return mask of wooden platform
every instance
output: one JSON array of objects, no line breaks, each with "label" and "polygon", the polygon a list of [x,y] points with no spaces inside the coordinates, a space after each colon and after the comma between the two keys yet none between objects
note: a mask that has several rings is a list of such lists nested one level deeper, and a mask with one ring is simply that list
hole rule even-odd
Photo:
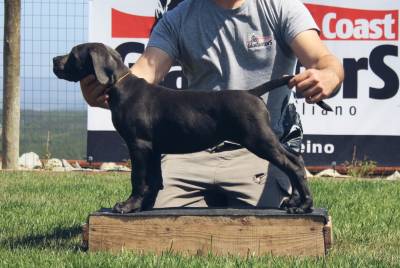
[{"label": "wooden platform", "polygon": [[112,251],[131,250],[142,253],[149,252],[160,254],[164,252],[173,252],[188,255],[201,255],[211,253],[218,255],[225,255],[229,254],[242,256],[271,254],[276,255],[309,256],[324,256],[332,243],[332,228],[330,218],[325,209],[316,209],[312,214],[292,215],[280,210],[260,209],[197,209],[162,209],[124,215],[112,213],[108,208],[89,215],[88,222],[84,227],[83,238],[83,243],[87,245],[90,251]]}]

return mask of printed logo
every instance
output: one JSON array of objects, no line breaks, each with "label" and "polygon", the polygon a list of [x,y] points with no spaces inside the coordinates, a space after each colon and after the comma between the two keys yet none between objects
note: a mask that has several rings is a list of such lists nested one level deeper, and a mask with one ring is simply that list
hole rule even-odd
[{"label": "printed logo", "polygon": [[272,38],[271,36],[267,36],[257,35],[254,33],[250,34],[249,33],[247,40],[247,47],[248,49],[262,47],[270,47],[272,44]]},{"label": "printed logo", "polygon": [[398,25],[399,25],[398,10],[368,10],[345,8],[320,5],[310,4],[305,4],[314,18],[321,31],[321,39],[326,40],[392,40],[398,40],[399,36]]}]

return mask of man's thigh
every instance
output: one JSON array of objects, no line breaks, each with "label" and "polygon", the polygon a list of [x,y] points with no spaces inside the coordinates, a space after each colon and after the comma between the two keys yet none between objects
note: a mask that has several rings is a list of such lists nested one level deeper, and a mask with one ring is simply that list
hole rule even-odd
[{"label": "man's thigh", "polygon": [[279,208],[283,200],[289,196],[291,192],[291,188],[289,180],[286,175],[273,165],[266,160],[262,159],[245,149],[229,151],[220,153],[220,158],[224,159],[216,173],[217,184],[221,186],[228,195],[229,205],[232,206],[249,205],[259,207],[270,207]]},{"label": "man's thigh", "polygon": [[246,205],[262,207],[279,207],[282,201],[288,196],[291,191],[290,183],[286,176],[278,169],[267,161],[256,156],[245,149],[226,151],[215,153],[203,152],[181,155],[168,155],[162,159],[162,168],[164,183],[164,190],[160,191],[154,207],[158,208],[165,207],[182,207],[186,206],[199,207],[207,207],[204,197],[205,193],[212,188],[220,187],[221,191],[214,191],[214,193],[227,195],[228,206],[241,206]]},{"label": "man's thigh", "polygon": [[155,208],[170,207],[206,207],[207,205],[204,199],[204,192],[212,186],[214,181],[215,170],[218,164],[218,159],[206,151],[189,154],[171,155],[165,155],[162,160],[162,172],[164,189],[159,192],[154,206]]}]

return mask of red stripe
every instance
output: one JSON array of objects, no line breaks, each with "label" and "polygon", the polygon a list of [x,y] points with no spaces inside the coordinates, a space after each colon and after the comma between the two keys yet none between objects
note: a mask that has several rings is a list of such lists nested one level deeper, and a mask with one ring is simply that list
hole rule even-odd
[{"label": "red stripe", "polygon": [[150,32],[153,25],[154,25],[155,19],[154,17],[144,16],[129,14],[119,11],[115,9],[112,9],[112,34],[111,34],[113,38],[149,38]]}]

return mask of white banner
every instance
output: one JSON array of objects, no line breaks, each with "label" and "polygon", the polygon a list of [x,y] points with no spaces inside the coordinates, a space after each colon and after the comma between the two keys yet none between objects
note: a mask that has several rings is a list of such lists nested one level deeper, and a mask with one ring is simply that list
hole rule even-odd
[{"label": "white banner", "polygon": [[[150,25],[154,20],[155,11],[157,7],[158,0],[132,0],[128,1],[124,0],[93,0],[89,2],[89,42],[101,42],[115,48],[123,44],[134,42],[145,45],[147,44],[150,29],[152,25]],[[115,131],[111,119],[111,115],[110,111],[102,108],[88,107],[88,131]],[[129,53],[125,59],[125,64],[128,65],[135,62],[141,53]]]},{"label": "white banner", "polygon": [[399,47],[399,15],[400,1],[322,1],[304,1],[311,12],[321,31],[321,37],[330,50],[342,61],[345,69],[346,79],[340,91],[333,97],[327,101],[334,109],[334,113],[324,113],[317,107],[305,104],[302,100],[298,106],[306,134],[347,135],[400,135],[400,124],[396,123],[400,110],[399,76],[400,72]]},{"label": "white banner", "polygon": [[[400,0],[392,1],[367,0],[363,1],[303,0],[320,28],[322,40],[344,65],[346,77],[342,87],[337,94],[326,101],[335,112],[327,113],[317,106],[305,104],[303,99],[299,98],[297,109],[301,116],[306,136],[313,138],[304,141],[303,147],[306,159],[308,155],[312,161],[317,161],[323,153],[331,160],[343,151],[345,146],[351,146],[369,141],[365,137],[379,137],[373,141],[378,143],[400,137],[400,125],[398,121],[400,114],[400,102],[399,83],[400,71],[399,48],[399,18]],[[148,39],[150,30],[156,20],[155,14],[160,13],[180,1],[158,0],[94,0],[90,2],[89,31],[89,42],[102,42],[118,50],[128,65],[132,65],[143,51]],[[88,107],[88,132],[114,131],[109,110]],[[167,78],[166,86],[180,87],[181,75],[179,67],[174,67]],[[371,158],[377,153],[378,149],[373,146],[366,150]],[[345,144],[342,142],[346,134],[358,142]],[[313,150],[313,142],[322,142],[321,147],[325,150]],[[347,159],[352,156],[350,151],[341,157]],[[385,151],[381,145],[379,150]]]}]

